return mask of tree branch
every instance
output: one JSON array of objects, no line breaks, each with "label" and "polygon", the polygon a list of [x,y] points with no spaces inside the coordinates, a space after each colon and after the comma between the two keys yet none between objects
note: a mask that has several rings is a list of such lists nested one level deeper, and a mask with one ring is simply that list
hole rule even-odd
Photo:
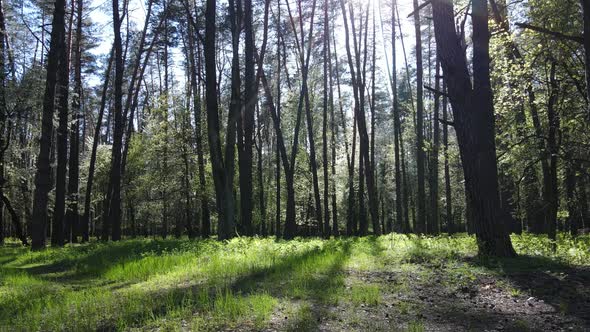
[{"label": "tree branch", "polygon": [[407,17],[408,18],[412,17],[417,11],[419,11],[431,3],[431,0],[428,0],[423,3],[424,4],[419,5],[419,7],[415,10],[410,13]]},{"label": "tree branch", "polygon": [[556,39],[574,41],[574,42],[582,44],[584,42],[584,38],[581,36],[574,36],[568,35],[558,32],[549,30],[545,28],[540,27],[531,25],[527,23],[514,23],[519,27],[525,29],[527,29],[552,36],[556,38]]}]

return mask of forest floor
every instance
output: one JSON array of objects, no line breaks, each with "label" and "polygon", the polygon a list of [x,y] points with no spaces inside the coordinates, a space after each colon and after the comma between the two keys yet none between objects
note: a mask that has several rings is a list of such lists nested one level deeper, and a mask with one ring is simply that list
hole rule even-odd
[{"label": "forest floor", "polygon": [[76,244],[34,253],[13,243],[0,248],[0,331],[68,330],[73,331],[101,330],[156,331],[513,331],[590,331],[590,237],[571,238],[561,236],[555,253],[546,239],[529,235],[513,236],[513,242],[520,256],[514,259],[495,260],[476,257],[475,239],[464,235],[429,237],[386,235],[388,236],[325,240],[319,239],[275,240],[271,238],[239,238],[223,243],[212,240],[165,240],[139,239],[110,243]]}]

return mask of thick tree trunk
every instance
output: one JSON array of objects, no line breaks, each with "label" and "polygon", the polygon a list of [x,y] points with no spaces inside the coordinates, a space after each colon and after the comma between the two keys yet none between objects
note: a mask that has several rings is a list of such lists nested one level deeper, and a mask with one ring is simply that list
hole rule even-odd
[{"label": "thick tree trunk", "polygon": [[473,203],[474,225],[480,254],[507,257],[516,256],[504,224],[505,215],[502,213],[499,195],[494,129],[493,107],[489,71],[489,40],[487,0],[473,0],[473,41],[474,45],[473,60],[473,89],[469,77],[468,68],[461,44],[455,30],[453,4],[442,0],[434,0],[432,3],[435,34],[445,80],[453,109],[455,126],[465,177],[467,194]]},{"label": "thick tree trunk", "polygon": [[58,59],[56,95],[57,99],[56,106],[58,110],[58,123],[56,143],[57,151],[56,185],[55,192],[55,204],[53,212],[51,235],[51,242],[53,246],[63,246],[64,242],[65,222],[65,209],[68,155],[68,106],[69,84],[69,43],[66,42],[65,23],[59,41],[59,50],[57,55]]},{"label": "thick tree trunk", "polygon": [[48,54],[47,67],[47,74],[43,104],[42,122],[41,131],[39,152],[37,160],[35,179],[35,191],[33,203],[33,216],[32,249],[36,250],[44,248],[47,229],[48,211],[48,194],[51,189],[51,163],[50,158],[53,130],[53,119],[56,87],[57,83],[58,59],[59,49],[63,43],[59,41],[65,38],[65,0],[56,0],[52,24],[51,40]]},{"label": "thick tree trunk", "polygon": [[107,242],[112,226],[112,240],[117,241],[121,239],[121,174],[122,144],[123,132],[124,128],[123,117],[122,90],[124,69],[122,44],[120,27],[121,23],[119,12],[119,5],[118,0],[112,0],[113,16],[114,48],[115,77],[114,84],[114,104],[113,117],[114,121],[113,142],[111,157],[111,165],[109,177],[109,185],[106,204],[103,213],[103,219],[102,240]]}]

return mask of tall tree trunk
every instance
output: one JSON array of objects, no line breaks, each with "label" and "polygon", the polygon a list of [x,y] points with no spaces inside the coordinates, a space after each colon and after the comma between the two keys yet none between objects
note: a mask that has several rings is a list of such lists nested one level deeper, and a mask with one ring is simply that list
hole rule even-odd
[{"label": "tall tree trunk", "polygon": [[394,121],[394,153],[395,171],[394,175],[395,189],[395,198],[396,220],[398,224],[398,229],[403,233],[407,233],[410,231],[409,226],[405,221],[403,216],[402,201],[402,187],[403,181],[401,173],[400,146],[400,136],[401,118],[399,106],[399,102],[397,92],[397,75],[396,52],[396,14],[397,2],[396,0],[392,0],[391,11],[391,28],[392,34],[391,38],[392,42],[392,61],[391,84],[393,100],[393,108],[392,112]]},{"label": "tall tree trunk", "polygon": [[82,28],[83,0],[78,0],[76,4],[77,17],[75,42],[74,77],[74,95],[72,99],[72,114],[73,120],[70,126],[70,155],[69,164],[68,195],[69,205],[66,214],[66,225],[70,226],[65,232],[70,235],[68,240],[72,242],[77,242],[77,237],[80,230],[79,227],[78,199],[79,191],[79,176],[80,130],[81,109],[82,87],[81,65],[82,41]]},{"label": "tall tree trunk", "polygon": [[[295,220],[296,215],[295,210],[294,175],[295,170],[296,156],[298,149],[301,116],[303,113],[304,99],[307,95],[306,105],[309,105],[307,93],[307,79],[309,64],[311,56],[312,42],[314,24],[315,12],[317,1],[313,0],[312,6],[311,19],[308,37],[307,49],[304,51],[305,46],[304,44],[302,22],[300,22],[301,38],[301,46],[299,43],[297,35],[295,37],[298,46],[301,66],[302,82],[297,111],[297,116],[290,160],[286,162],[287,155],[285,154],[283,162],[286,174],[287,194],[287,205],[285,226],[284,235],[284,239],[290,239],[295,236],[297,226]],[[278,134],[280,128],[276,120],[274,112],[272,112],[273,116],[273,122],[275,122],[275,128]],[[294,21],[288,5],[290,20],[294,31],[296,31],[294,27]],[[270,91],[267,91],[267,98],[269,98]],[[282,137],[282,130],[280,134]]]},{"label": "tall tree trunk", "polygon": [[472,0],[473,38],[473,87],[470,78],[467,64],[460,41],[455,30],[453,4],[442,0],[432,0],[433,19],[438,51],[454,114],[454,121],[465,177],[467,194],[472,201],[475,231],[480,254],[507,257],[516,255],[505,227],[505,214],[501,212],[498,185],[498,176],[495,145],[493,107],[489,67],[489,38],[487,0]]},{"label": "tall tree trunk", "polygon": [[[194,31],[193,26],[196,30],[197,25],[189,24],[188,29],[188,35],[190,76],[195,126],[195,137],[198,168],[199,184],[199,198],[201,206],[201,225],[200,229],[202,238],[206,238],[210,236],[210,215],[208,201],[208,197],[206,193],[205,167],[203,153],[202,132],[201,121],[202,115],[201,88],[201,84],[198,79],[201,75],[201,54],[199,45],[195,41],[195,34],[199,31]],[[192,16],[188,5],[186,8],[188,20],[192,22]]]},{"label": "tall tree trunk", "polygon": [[[347,55],[352,79],[353,91],[355,102],[354,110],[356,122],[358,126],[361,158],[364,166],[365,178],[369,196],[369,205],[373,227],[373,232],[378,235],[381,233],[378,215],[378,201],[374,185],[374,174],[370,164],[369,149],[369,140],[367,132],[365,115],[363,107],[364,91],[362,82],[358,82],[361,75],[355,76],[354,66],[350,48],[348,21],[346,17],[346,11],[343,0],[340,1],[345,25],[345,35]],[[357,69],[360,69],[360,56],[357,56]],[[351,11],[351,22],[355,21]],[[354,35],[354,25],[352,29]]]},{"label": "tall tree trunk", "polygon": [[245,35],[244,48],[245,64],[244,87],[245,93],[244,95],[243,124],[237,131],[243,131],[243,140],[238,140],[239,170],[241,217],[241,225],[245,235],[253,235],[252,222],[252,212],[253,208],[252,201],[252,179],[253,173],[252,169],[253,159],[253,154],[252,150],[253,142],[255,109],[257,104],[257,90],[254,61],[254,40],[252,0],[244,0],[244,29]]},{"label": "tall tree trunk", "polygon": [[103,217],[102,241],[108,240],[111,226],[112,228],[112,241],[118,241],[121,237],[121,174],[122,142],[124,126],[123,119],[122,89],[124,69],[122,44],[120,27],[121,23],[119,12],[119,5],[118,0],[112,0],[113,19],[115,75],[114,86],[114,111],[113,115],[114,121],[113,144],[111,156],[111,167],[109,177],[109,186],[110,200],[108,207],[104,212]]},{"label": "tall tree trunk", "polygon": [[63,246],[64,242],[65,222],[65,202],[67,175],[68,149],[68,103],[69,81],[69,43],[66,42],[65,23],[63,32],[59,42],[57,77],[56,95],[57,99],[58,119],[57,138],[56,142],[57,152],[56,184],[55,193],[55,204],[53,214],[51,234],[51,242],[53,246]]},{"label": "tall tree trunk", "polygon": [[263,141],[261,129],[261,121],[259,109],[258,105],[256,105],[256,113],[258,121],[258,126],[256,127],[257,135],[259,139],[257,149],[258,154],[257,159],[258,187],[259,193],[258,197],[259,201],[260,215],[261,233],[263,236],[267,236],[267,229],[266,225],[267,223],[266,208],[264,192],[263,164]]},{"label": "tall tree trunk", "polygon": [[84,210],[84,215],[81,222],[81,233],[83,242],[87,242],[89,239],[89,235],[90,215],[93,183],[95,172],[97,151],[100,138],[103,117],[106,104],[107,95],[114,54],[114,48],[113,48],[110,55],[106,72],[105,73],[103,87],[100,104],[94,135],[92,148],[90,156],[89,168],[86,188]]},{"label": "tall tree trunk", "polygon": [[548,148],[550,168],[550,176],[547,191],[547,197],[549,206],[547,215],[545,228],[550,239],[554,241],[556,240],[557,217],[559,197],[558,192],[557,166],[559,150],[558,141],[558,137],[560,129],[560,122],[559,115],[556,109],[558,97],[558,87],[556,79],[556,61],[552,61],[550,71],[550,89],[547,112],[549,129],[548,133],[547,144]]},{"label": "tall tree trunk", "polygon": [[[430,207],[431,211],[430,226],[429,232],[436,234],[440,233],[439,210],[439,205],[438,201],[439,197],[438,189],[439,185],[439,156],[440,134],[439,120],[440,106],[440,93],[434,93],[434,116],[432,120],[433,130],[432,156],[430,166]],[[435,80],[435,90],[440,92],[440,62],[437,55],[436,61]]]},{"label": "tall tree trunk", "polygon": [[[447,232],[452,235],[455,231],[453,211],[452,204],[452,195],[450,177],[449,157],[448,130],[448,121],[447,98],[446,96],[443,96],[443,103],[442,107],[443,115],[443,144],[444,166],[445,194],[446,219],[447,223]],[[443,92],[447,93],[446,92],[446,85],[443,81]]]},{"label": "tall tree trunk", "polygon": [[[7,76],[5,59],[6,49],[5,41],[6,39],[5,20],[3,7],[4,7],[3,0],[0,0],[0,195],[4,195],[4,186],[6,182],[5,175],[5,167],[4,162],[5,152],[9,142],[5,142],[4,132],[7,130],[8,111],[6,97]],[[4,210],[3,203],[0,201],[0,244],[4,244],[4,226],[3,222],[4,218]]]},{"label": "tall tree trunk", "polygon": [[323,36],[324,40],[323,47],[323,111],[322,134],[322,154],[323,170],[324,184],[323,209],[324,217],[323,233],[325,237],[329,237],[330,233],[329,193],[329,183],[330,181],[328,173],[329,164],[328,153],[328,142],[327,138],[328,124],[328,105],[329,101],[328,72],[328,60],[329,62],[328,49],[330,44],[329,31],[329,19],[328,14],[329,2],[328,0],[324,0],[324,27]]},{"label": "tall tree trunk", "polygon": [[[339,236],[337,203],[336,190],[336,138],[338,135],[338,127],[336,123],[334,105],[333,82],[333,73],[331,49],[328,37],[327,55],[328,59],[329,91],[330,115],[331,149],[331,177],[330,182],[332,190],[331,194],[332,214],[332,236]],[[348,151],[346,151],[347,157],[348,159]],[[346,137],[344,137],[345,141]]]},{"label": "tall tree trunk", "polygon": [[[276,43],[277,51],[277,100],[276,104],[277,124],[280,128],[281,118],[281,44],[281,9],[280,0],[277,0],[277,39]],[[277,140],[276,147],[277,145],[276,158],[276,199],[275,234],[278,239],[281,233],[280,227],[281,221],[281,152],[279,148],[281,137],[277,134],[276,136]]]},{"label": "tall tree trunk", "polygon": [[[584,36],[583,43],[585,54],[585,67],[586,89],[586,95],[590,101],[590,0],[580,0],[582,7],[583,16]],[[587,116],[590,121],[590,107],[586,106],[588,107],[587,112],[588,112]]]},{"label": "tall tree trunk", "polygon": [[[315,209],[314,207],[315,217],[320,229],[324,228],[322,213],[322,207],[320,193],[318,171],[317,161],[315,147],[315,143],[311,105],[309,94],[308,79],[308,69],[302,72],[302,90],[304,98],[307,130],[309,145],[310,169],[311,167]],[[301,45],[304,45],[303,20],[303,14],[301,8],[301,0],[298,1],[299,13],[299,22],[301,34]],[[308,43],[311,45],[313,39],[309,38]],[[315,5],[312,14],[312,16],[315,12]]]},{"label": "tall tree trunk", "polygon": [[424,111],[423,100],[423,69],[422,48],[421,31],[420,12],[418,4],[418,0],[413,0],[414,8],[414,23],[416,39],[416,79],[417,83],[416,98],[416,153],[418,193],[417,194],[417,212],[416,227],[415,231],[420,234],[428,231],[426,228],[425,187],[424,160],[424,149],[423,126]]},{"label": "tall tree trunk", "polygon": [[352,154],[349,150],[348,136],[346,131],[347,125],[346,116],[344,112],[340,81],[339,67],[335,36],[333,34],[333,44],[335,64],[336,79],[339,107],[339,111],[343,133],[343,137],[347,161],[348,179],[347,185],[348,189],[347,219],[346,228],[346,235],[353,235],[356,231],[354,211],[354,174],[356,142],[356,123],[353,118],[353,125]]}]

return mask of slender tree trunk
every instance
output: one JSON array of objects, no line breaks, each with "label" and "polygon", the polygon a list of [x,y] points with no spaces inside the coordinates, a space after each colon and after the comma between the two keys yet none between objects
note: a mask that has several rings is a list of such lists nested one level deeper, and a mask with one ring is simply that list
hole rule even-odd
[{"label": "slender tree trunk", "polygon": [[[3,8],[4,5],[3,0],[0,0],[0,195],[4,196],[4,186],[6,182],[5,175],[5,166],[4,164],[5,152],[9,142],[5,142],[4,133],[6,131],[8,115],[8,111],[6,99],[6,84],[7,86],[5,57],[6,49],[5,41],[6,39],[5,20]],[[4,243],[4,226],[3,222],[4,218],[4,209],[3,202],[0,201],[0,245]]]},{"label": "slender tree trunk", "polygon": [[71,234],[68,240],[72,242],[77,242],[77,237],[80,230],[79,227],[78,199],[79,191],[79,176],[80,130],[80,120],[82,116],[81,104],[82,92],[81,60],[82,46],[82,28],[83,0],[78,0],[76,4],[77,17],[75,42],[74,77],[74,95],[72,98],[72,114],[73,120],[70,126],[70,149],[68,191],[68,199],[70,202],[66,215],[66,223],[71,228],[66,230],[66,234]]},{"label": "slender tree trunk", "polygon": [[[430,186],[430,203],[431,213],[430,224],[431,228],[429,231],[435,234],[440,233],[439,210],[439,194],[438,190],[439,184],[439,156],[440,134],[439,120],[440,106],[440,93],[434,93],[434,116],[432,122],[433,127],[432,154],[430,167],[431,171]],[[437,56],[436,60],[435,81],[435,90],[440,92],[440,62]]]},{"label": "slender tree trunk", "polygon": [[[195,127],[195,137],[198,168],[199,184],[199,198],[201,206],[201,225],[200,229],[202,238],[206,238],[210,236],[210,215],[208,201],[208,197],[206,193],[205,164],[204,162],[203,151],[201,120],[202,116],[201,101],[201,85],[199,80],[201,68],[201,61],[200,63],[201,54],[199,45],[195,41],[195,35],[196,31],[193,30],[193,25],[189,23],[188,30],[188,34],[190,77],[192,92]],[[192,16],[187,6],[187,17],[192,22]],[[196,55],[195,52],[195,45],[196,47]]]},{"label": "slender tree trunk", "polygon": [[96,158],[98,146],[100,138],[103,117],[106,104],[107,95],[114,54],[114,47],[110,55],[106,72],[105,73],[103,89],[102,91],[100,105],[94,135],[93,143],[90,158],[88,176],[85,196],[84,215],[81,224],[82,241],[86,243],[89,239],[89,234],[90,216],[92,193],[94,176],[96,164]]},{"label": "slender tree trunk", "polygon": [[348,136],[346,129],[347,128],[346,117],[343,107],[340,79],[338,58],[336,44],[336,40],[333,35],[334,54],[337,90],[339,106],[339,111],[343,133],[343,137],[347,161],[348,176],[348,180],[347,184],[348,190],[347,218],[346,229],[346,235],[351,235],[356,232],[354,210],[354,176],[356,141],[356,123],[353,119],[353,125],[352,154],[349,150]]},{"label": "slender tree trunk", "polygon": [[[585,53],[585,66],[586,88],[586,96],[590,101],[590,0],[580,0],[582,7],[583,16],[584,36],[583,44]],[[588,119],[590,119],[590,107],[588,107],[587,112]]]},{"label": "slender tree trunk", "polygon": [[327,55],[328,59],[329,91],[330,114],[331,150],[331,177],[330,182],[331,186],[332,222],[332,236],[339,236],[337,203],[336,190],[336,138],[338,135],[338,127],[336,123],[334,107],[333,80],[333,73],[331,48],[328,37]]},{"label": "slender tree trunk", "polygon": [[416,123],[416,127],[417,179],[418,186],[417,207],[416,232],[420,234],[429,231],[426,229],[425,186],[424,162],[423,121],[424,117],[423,96],[423,67],[422,50],[421,29],[420,12],[418,4],[418,0],[413,0],[414,8],[414,21],[416,40],[416,79],[417,83],[416,98],[417,104]]},{"label": "slender tree trunk", "polygon": [[258,122],[258,126],[256,127],[257,135],[259,139],[257,149],[258,154],[257,159],[258,187],[259,192],[258,196],[259,200],[261,232],[263,236],[267,236],[267,226],[266,228],[267,221],[265,200],[264,191],[263,163],[263,141],[261,129],[261,121],[259,109],[258,105],[256,105],[256,110]]},{"label": "slender tree trunk", "polygon": [[[447,220],[447,232],[452,235],[455,231],[453,211],[452,204],[452,195],[450,177],[449,158],[448,129],[448,125],[447,98],[445,95],[443,98],[442,112],[443,110],[443,122],[445,123],[443,126],[443,144],[444,166],[445,192],[446,222]],[[443,92],[447,93],[446,92],[446,85],[443,81]]]},{"label": "slender tree trunk", "polygon": [[[277,0],[277,40],[276,44],[277,50],[277,99],[276,105],[277,121],[277,126],[280,127],[281,121],[281,44],[280,46],[281,38],[281,7],[280,0]],[[281,233],[280,227],[281,223],[281,153],[279,148],[281,137],[280,138],[277,132],[277,140],[276,147],[277,145],[276,158],[276,207],[275,234],[278,239]]]},{"label": "slender tree trunk", "polygon": [[391,11],[391,28],[392,34],[391,38],[392,42],[392,73],[391,82],[393,101],[393,110],[392,110],[394,122],[394,153],[395,171],[394,175],[395,189],[395,198],[396,220],[397,221],[399,230],[403,233],[409,233],[409,224],[406,223],[403,214],[403,210],[402,187],[403,181],[401,173],[400,146],[400,136],[401,118],[399,106],[399,102],[397,92],[397,75],[396,52],[396,14],[397,2],[396,0],[392,0]]},{"label": "slender tree trunk", "polygon": [[547,112],[549,128],[548,137],[548,147],[550,167],[550,178],[547,198],[549,205],[548,213],[546,217],[546,223],[545,227],[548,233],[549,238],[554,241],[556,240],[557,216],[559,199],[558,194],[558,177],[557,171],[558,153],[559,155],[558,137],[560,129],[560,122],[559,115],[556,109],[558,97],[558,87],[556,79],[556,62],[552,60],[550,72],[550,93]]},{"label": "slender tree trunk", "polygon": [[[315,147],[315,143],[311,105],[308,88],[308,69],[302,72],[302,89],[304,100],[309,146],[310,166],[312,174],[312,180],[315,206],[314,210],[316,221],[322,230],[324,227],[322,215],[322,207],[320,193],[318,171],[317,161]],[[299,22],[302,40],[300,44],[304,45],[303,32],[303,16],[301,10],[301,1],[298,2],[299,8]],[[312,41],[311,38],[307,41],[311,45]],[[315,5],[314,7],[314,13],[315,11]]]},{"label": "slender tree trunk", "polygon": [[328,105],[329,101],[328,72],[328,60],[329,62],[328,49],[330,44],[329,31],[329,20],[328,16],[329,2],[328,0],[324,0],[324,27],[323,36],[324,40],[323,47],[323,109],[322,136],[322,155],[323,169],[324,185],[323,208],[324,218],[323,233],[325,237],[329,237],[331,231],[330,226],[329,199],[329,183],[330,181],[328,173],[329,164],[328,153],[328,141],[327,137],[328,133]]}]

